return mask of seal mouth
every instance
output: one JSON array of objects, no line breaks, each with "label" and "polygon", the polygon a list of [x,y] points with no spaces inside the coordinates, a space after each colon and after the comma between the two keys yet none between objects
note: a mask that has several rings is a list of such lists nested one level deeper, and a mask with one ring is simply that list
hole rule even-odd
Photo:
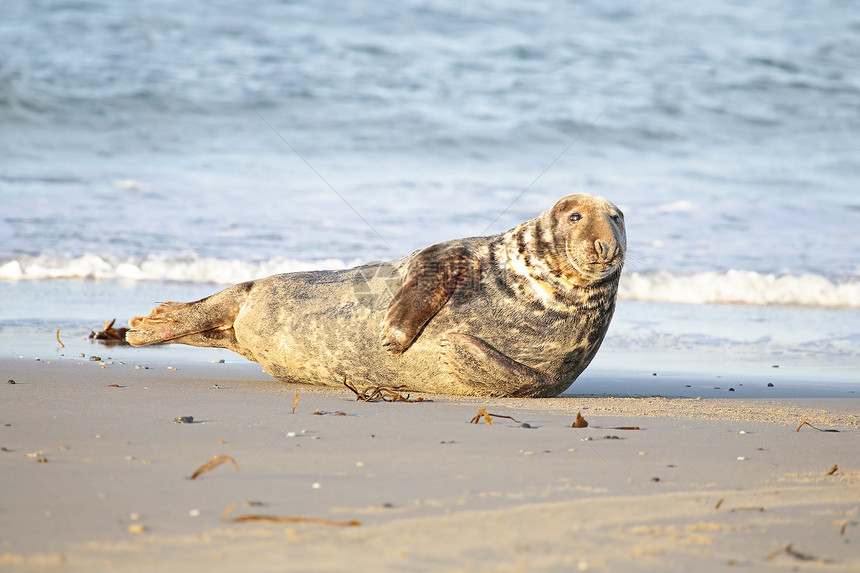
[{"label": "seal mouth", "polygon": [[[615,241],[609,242],[597,239],[589,248],[583,249],[583,245],[571,245],[566,240],[565,253],[569,266],[565,273],[571,281],[578,284],[583,277],[590,282],[603,280],[620,270],[624,262],[624,249]],[[584,249],[588,252],[583,253]]]}]

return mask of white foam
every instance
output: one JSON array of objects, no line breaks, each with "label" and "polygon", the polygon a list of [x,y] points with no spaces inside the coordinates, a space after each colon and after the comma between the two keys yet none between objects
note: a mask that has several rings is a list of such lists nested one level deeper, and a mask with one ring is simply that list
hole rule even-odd
[{"label": "white foam", "polygon": [[130,179],[124,180],[117,180],[113,182],[114,187],[118,189],[133,191],[148,191],[152,189],[152,186],[146,183]]},{"label": "white foam", "polygon": [[623,276],[618,295],[621,299],[698,304],[717,304],[787,305],[802,306],[847,307],[860,308],[860,279],[847,279],[836,283],[823,276],[814,274],[794,275],[783,275],[765,274],[752,271],[731,270],[726,272],[706,272],[686,274],[678,274],[666,272],[642,273],[631,273]]},{"label": "white foam", "polygon": [[[725,272],[674,273],[663,271],[644,273],[624,273],[619,292],[620,299],[695,304],[738,304],[837,307],[860,308],[860,278],[847,278],[835,283],[824,276],[812,274],[779,276],[751,271],[732,270]],[[93,254],[74,257],[44,255],[15,259],[0,264],[0,280],[13,281],[64,279],[103,280],[160,281],[223,284],[228,285],[279,273],[329,269],[342,269],[357,265],[364,261],[332,259],[309,261],[282,258],[256,261],[229,260],[185,255],[173,258],[161,255],[122,259]]]},{"label": "white foam", "polygon": [[675,202],[662,205],[658,207],[658,211],[662,213],[679,213],[688,212],[692,211],[695,207],[693,203],[687,200],[680,200]]},{"label": "white foam", "polygon": [[316,261],[303,261],[291,259],[276,259],[257,261],[226,260],[189,255],[177,258],[153,255],[143,258],[131,258],[121,259],[91,254],[72,258],[56,257],[43,255],[12,260],[0,265],[0,280],[102,279],[141,281],[147,280],[223,284],[232,284],[280,273],[327,269],[340,269],[356,265],[359,261],[346,262],[339,259],[327,259]]}]

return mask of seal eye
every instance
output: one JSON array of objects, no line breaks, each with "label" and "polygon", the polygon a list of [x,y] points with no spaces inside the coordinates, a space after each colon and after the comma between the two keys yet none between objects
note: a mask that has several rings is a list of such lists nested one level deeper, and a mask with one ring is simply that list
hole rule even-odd
[{"label": "seal eye", "polygon": [[576,212],[578,213],[572,213],[569,217],[569,221],[574,223],[580,221],[582,217],[580,213]]},{"label": "seal eye", "polygon": [[616,214],[612,216],[612,220],[616,223],[620,223],[620,216]]}]

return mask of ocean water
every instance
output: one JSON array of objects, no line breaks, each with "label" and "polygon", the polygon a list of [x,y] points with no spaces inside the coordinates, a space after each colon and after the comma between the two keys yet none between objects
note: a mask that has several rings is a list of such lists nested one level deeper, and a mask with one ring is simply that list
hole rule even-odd
[{"label": "ocean water", "polygon": [[290,270],[333,268],[397,257],[441,240],[503,231],[545,210],[563,195],[580,191],[604,195],[626,213],[630,250],[615,323],[591,371],[684,369],[708,374],[735,364],[743,372],[777,362],[815,371],[818,380],[860,381],[860,197],[855,190],[860,174],[860,13],[852,2],[716,1],[694,6],[679,2],[340,2],[274,1],[249,3],[149,1],[131,4],[92,0],[9,0],[0,14],[0,338],[6,354],[20,354],[25,340],[50,340],[57,325],[76,336],[115,316],[122,322],[164,299],[196,299],[235,282]]}]

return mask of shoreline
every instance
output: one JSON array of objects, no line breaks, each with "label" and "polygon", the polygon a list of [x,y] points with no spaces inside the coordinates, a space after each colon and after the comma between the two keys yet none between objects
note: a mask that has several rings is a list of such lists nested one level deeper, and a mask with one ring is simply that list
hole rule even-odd
[{"label": "shoreline", "polygon": [[[0,367],[16,384],[4,384],[0,412],[0,458],[5,462],[0,483],[0,563],[12,570],[147,570],[153,566],[191,571],[246,570],[250,561],[259,570],[345,571],[350,570],[628,570],[634,566],[664,570],[717,569],[727,564],[758,565],[776,551],[768,563],[788,567],[802,564],[800,554],[840,572],[860,567],[855,546],[860,536],[860,457],[856,450],[860,403],[856,398],[682,398],[567,395],[549,399],[491,399],[425,395],[421,403],[363,403],[347,390],[279,383],[246,361],[181,361],[170,371],[163,354],[150,353],[151,367],[138,369],[128,359],[104,365],[80,358],[0,359]],[[221,517],[232,503],[231,517],[252,514],[361,522],[357,528],[311,523],[231,523]],[[193,480],[187,479],[197,467],[218,454],[232,457],[241,471],[227,463]],[[494,418],[494,425],[469,423],[479,408],[516,419]],[[590,422],[588,428],[571,428],[578,411]],[[191,415],[196,423],[178,425],[173,418]],[[802,420],[831,433],[796,427]]]}]

